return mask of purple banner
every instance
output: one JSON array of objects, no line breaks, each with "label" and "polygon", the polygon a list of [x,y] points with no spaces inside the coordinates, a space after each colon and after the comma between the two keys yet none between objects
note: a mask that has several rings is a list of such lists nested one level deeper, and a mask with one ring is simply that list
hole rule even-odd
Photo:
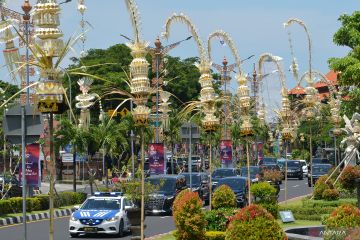
[{"label": "purple banner", "polygon": [[220,147],[220,156],[222,164],[228,164],[232,162],[232,141],[230,140],[221,140]]},{"label": "purple banner", "polygon": [[[26,146],[26,168],[25,170],[26,184],[30,186],[37,187],[38,187],[39,181],[39,163],[40,149],[40,145],[36,143],[34,143]],[[22,174],[22,169],[20,165],[19,174],[20,182],[21,184]]]},{"label": "purple banner", "polygon": [[153,144],[149,144],[148,152],[149,156],[149,162],[150,174],[163,174],[164,172],[164,145],[161,143],[151,143]]}]

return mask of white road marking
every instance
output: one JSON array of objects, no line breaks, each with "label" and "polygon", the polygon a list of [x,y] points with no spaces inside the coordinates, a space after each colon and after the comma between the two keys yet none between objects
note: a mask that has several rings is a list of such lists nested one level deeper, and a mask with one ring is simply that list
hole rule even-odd
[{"label": "white road marking", "polygon": [[286,190],[284,189],[280,189],[280,191]]},{"label": "white road marking", "polygon": [[296,186],[292,186],[295,187],[299,187],[299,185],[294,185]]},{"label": "white road marking", "polygon": [[169,216],[164,216],[159,218],[161,218],[162,219],[171,217]]}]

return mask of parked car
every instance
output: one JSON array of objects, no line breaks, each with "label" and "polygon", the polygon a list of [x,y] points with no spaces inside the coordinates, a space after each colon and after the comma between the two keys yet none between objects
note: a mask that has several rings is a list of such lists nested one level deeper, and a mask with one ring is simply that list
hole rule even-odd
[{"label": "parked car", "polygon": [[232,189],[236,196],[237,207],[244,207],[246,206],[248,202],[247,197],[248,192],[247,181],[248,177],[243,177],[235,176],[233,177],[226,177],[219,180],[217,187],[219,187],[222,185],[226,185],[230,187]]},{"label": "parked car", "polygon": [[277,163],[277,159],[274,157],[264,157],[262,161],[259,161],[259,165],[268,164],[275,164]]},{"label": "parked car", "polygon": [[160,187],[153,193],[149,197],[149,198],[145,204],[145,209],[146,213],[159,214],[172,214],[172,205],[174,200],[178,193],[187,188],[185,176],[181,175],[153,175],[145,180],[153,185]]},{"label": "parked car", "polygon": [[308,172],[308,166],[306,160],[299,160],[302,166],[303,174],[305,176],[307,176]]},{"label": "parked car", "polygon": [[[260,177],[260,167],[258,166],[250,166],[250,177],[252,182],[258,182]],[[248,177],[248,167],[241,167],[240,171],[240,175],[243,177]]]},{"label": "parked car", "polygon": [[298,178],[300,180],[304,179],[303,178],[302,164],[297,160],[287,160],[287,177],[290,178]]},{"label": "parked car", "polygon": [[71,237],[78,237],[79,234],[106,234],[115,235],[122,237],[125,231],[130,231],[130,223],[128,219],[126,210],[134,205],[125,197],[120,193],[116,192],[108,193],[97,192],[89,198],[80,206],[75,206],[76,211],[71,216],[69,222],[69,232]]},{"label": "parked car", "polygon": [[[318,179],[322,176],[327,174],[332,167],[332,165],[330,164],[313,164],[312,171],[310,170],[309,174],[308,175],[308,186],[310,187],[315,184]],[[312,179],[313,181],[311,183],[311,176],[312,174]]]},{"label": "parked car", "polygon": [[240,176],[240,170],[235,168],[219,168],[214,170],[211,177],[212,177],[212,189],[214,189],[218,183],[219,180],[226,177]]},{"label": "parked car", "polygon": [[208,174],[203,172],[199,173],[197,172],[193,172],[195,173],[181,173],[181,175],[185,176],[186,180],[186,184],[189,189],[190,187],[190,177],[191,175],[191,179],[192,191],[198,193],[200,198],[204,201],[204,202],[206,206],[209,202],[209,176]]},{"label": "parked car", "polygon": [[[6,195],[6,197],[21,197],[22,195],[22,188],[20,183],[16,176],[12,175],[1,175],[0,178],[0,193],[2,193],[1,195],[7,194]],[[11,186],[11,187],[9,190],[8,188]],[[4,187],[5,185],[5,189]]]}]

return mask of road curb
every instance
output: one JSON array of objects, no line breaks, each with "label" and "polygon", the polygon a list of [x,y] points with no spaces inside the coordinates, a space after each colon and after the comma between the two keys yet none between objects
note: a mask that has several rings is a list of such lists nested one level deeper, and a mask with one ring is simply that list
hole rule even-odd
[{"label": "road curb", "polygon": [[295,200],[304,198],[308,196],[311,196],[313,194],[307,194],[305,195],[304,195],[292,198],[285,201],[278,202],[280,205],[280,203],[283,204],[287,203],[287,202]]},{"label": "road curb", "polygon": [[145,238],[145,240],[154,240],[158,238],[172,233],[174,230],[166,233],[164,233],[160,234]]},{"label": "road curb", "polygon": [[[23,216],[19,216],[15,217],[9,217],[0,219],[0,227],[9,225],[18,224],[23,222]],[[50,218],[49,214],[50,216],[49,212],[42,212],[44,213],[30,214],[26,215],[26,221],[33,221],[45,219],[49,219]],[[54,211],[55,218],[59,217],[68,216],[72,214],[72,209],[59,209]]]}]

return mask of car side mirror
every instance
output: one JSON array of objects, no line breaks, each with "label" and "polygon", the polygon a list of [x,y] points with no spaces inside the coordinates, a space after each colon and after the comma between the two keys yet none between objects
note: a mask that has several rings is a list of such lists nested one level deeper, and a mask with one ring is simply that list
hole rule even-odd
[{"label": "car side mirror", "polygon": [[75,210],[75,211],[80,209],[80,205],[76,205],[73,207]]},{"label": "car side mirror", "polygon": [[124,209],[126,211],[132,208],[132,206],[125,206]]}]

